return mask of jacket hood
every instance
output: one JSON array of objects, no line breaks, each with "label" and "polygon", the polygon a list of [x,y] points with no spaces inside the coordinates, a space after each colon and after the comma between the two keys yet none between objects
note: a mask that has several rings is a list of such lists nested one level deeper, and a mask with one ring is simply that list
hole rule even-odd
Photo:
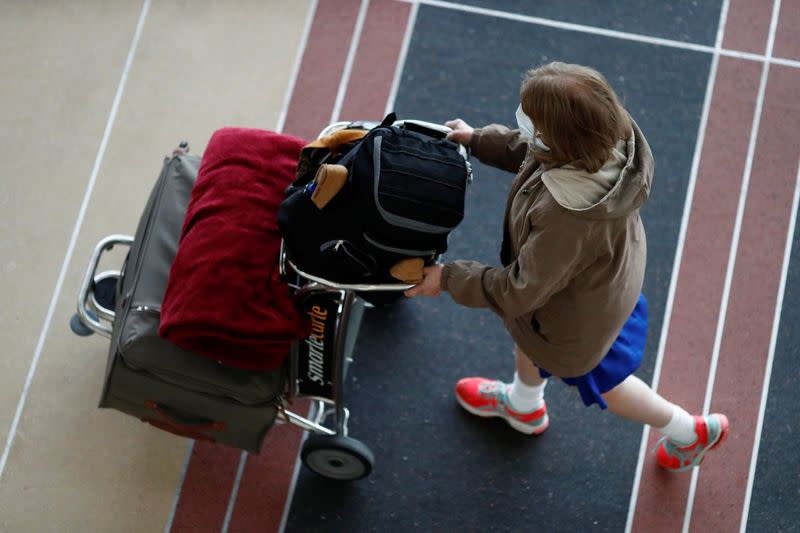
[{"label": "jacket hood", "polygon": [[542,173],[542,181],[558,203],[578,216],[593,219],[607,219],[623,217],[640,208],[648,198],[654,170],[654,160],[649,146],[637,124],[631,120],[632,126],[631,134],[627,140],[620,140],[612,150],[611,156],[599,171],[591,173],[569,165],[547,170]]}]

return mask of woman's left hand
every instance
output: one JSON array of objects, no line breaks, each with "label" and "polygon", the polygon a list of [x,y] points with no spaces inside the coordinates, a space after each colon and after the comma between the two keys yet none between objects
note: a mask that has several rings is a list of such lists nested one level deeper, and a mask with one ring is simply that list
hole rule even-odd
[{"label": "woman's left hand", "polygon": [[409,297],[420,296],[426,296],[435,297],[441,294],[440,282],[443,265],[439,264],[435,264],[430,266],[425,267],[423,273],[423,280],[414,287],[404,291],[405,296]]}]

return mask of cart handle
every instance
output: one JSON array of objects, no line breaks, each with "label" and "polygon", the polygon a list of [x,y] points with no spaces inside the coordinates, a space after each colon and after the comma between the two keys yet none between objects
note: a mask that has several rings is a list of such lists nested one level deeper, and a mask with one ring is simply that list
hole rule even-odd
[{"label": "cart handle", "polygon": [[[103,253],[110,250],[117,244],[129,246],[133,243],[133,237],[124,235],[110,235],[99,241],[95,248],[86,271],[78,296],[77,307],[78,316],[83,324],[96,333],[110,338],[112,335],[112,328],[90,314],[87,308],[87,303],[93,290],[92,283],[95,279],[96,271]],[[104,317],[108,319],[113,319],[113,317],[107,317],[104,313]]]},{"label": "cart handle", "polygon": [[326,288],[343,291],[356,291],[363,292],[386,291],[404,291],[415,286],[415,284],[353,284],[339,283],[317,276],[307,273],[298,268],[288,257],[287,251],[283,240],[281,240],[279,255],[279,274],[284,280],[287,276],[287,264],[298,275],[308,280],[316,283]]},{"label": "cart handle", "polygon": [[286,261],[298,275],[312,281],[336,290],[365,292],[376,291],[404,291],[415,286],[414,284],[352,284],[338,283],[310,274],[304,272],[298,268],[287,257]]},{"label": "cart handle", "polygon": [[[440,124],[414,119],[397,120],[391,125],[399,127],[403,127],[408,124],[439,133],[445,136],[453,130],[448,127]],[[324,128],[317,137],[320,138],[330,135],[335,132],[347,128],[355,122],[340,121],[331,124]],[[469,159],[469,150],[458,142],[458,151],[466,161]],[[380,122],[364,121],[360,123],[364,128],[369,129],[380,125]],[[470,169],[470,183],[472,174]]]}]

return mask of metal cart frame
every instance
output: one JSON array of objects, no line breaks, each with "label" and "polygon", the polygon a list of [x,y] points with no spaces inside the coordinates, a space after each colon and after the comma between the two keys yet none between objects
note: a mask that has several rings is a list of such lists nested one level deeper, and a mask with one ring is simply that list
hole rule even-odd
[{"label": "metal cart frame", "polygon": [[[325,294],[335,298],[336,305],[334,347],[330,362],[332,377],[330,397],[304,395],[298,388],[297,371],[299,350],[296,342],[287,360],[289,368],[286,392],[277,398],[278,419],[313,433],[304,443],[300,454],[303,462],[313,471],[325,477],[341,480],[353,480],[368,476],[374,462],[374,455],[364,443],[349,436],[347,425],[350,413],[345,406],[343,394],[348,367],[353,361],[352,353],[364,308],[371,305],[358,298],[358,292],[387,291],[402,291],[414,286],[410,284],[387,284],[373,285],[336,283],[304,272],[296,267],[287,257],[282,245],[278,264],[281,275],[300,299],[316,294]],[[130,246],[134,240],[132,236],[114,234],[101,239],[95,247],[81,285],[77,301],[77,313],[70,322],[73,331],[81,336],[95,333],[110,339],[115,315],[113,303],[104,298],[121,277],[121,271],[115,270],[97,271],[102,255],[117,246]],[[288,406],[293,398],[309,398],[313,403],[310,417],[305,417],[290,410]],[[332,417],[329,427],[325,422]]]}]

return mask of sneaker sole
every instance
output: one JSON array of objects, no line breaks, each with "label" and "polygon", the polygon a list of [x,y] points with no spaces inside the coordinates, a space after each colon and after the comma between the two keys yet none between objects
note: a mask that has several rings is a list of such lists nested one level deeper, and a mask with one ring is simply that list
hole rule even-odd
[{"label": "sneaker sole", "polygon": [[471,406],[461,399],[462,398],[456,394],[456,398],[461,407],[472,414],[484,418],[488,418],[497,417],[502,419],[513,428],[518,431],[528,435],[539,435],[545,431],[549,425],[549,416],[546,415],[544,423],[538,426],[533,427],[529,425],[508,417],[496,412],[488,412],[482,411]]},{"label": "sneaker sole", "polygon": [[719,447],[727,438],[729,431],[729,421],[725,415],[720,414],[718,415],[720,422],[721,430],[719,435],[717,439],[712,446],[708,448],[699,461],[696,466],[700,466],[706,457],[706,453]]},{"label": "sneaker sole", "polygon": [[718,447],[725,441],[728,436],[729,430],[729,421],[725,415],[718,415],[720,420],[721,430],[720,435],[715,443],[708,450],[712,450]]}]

